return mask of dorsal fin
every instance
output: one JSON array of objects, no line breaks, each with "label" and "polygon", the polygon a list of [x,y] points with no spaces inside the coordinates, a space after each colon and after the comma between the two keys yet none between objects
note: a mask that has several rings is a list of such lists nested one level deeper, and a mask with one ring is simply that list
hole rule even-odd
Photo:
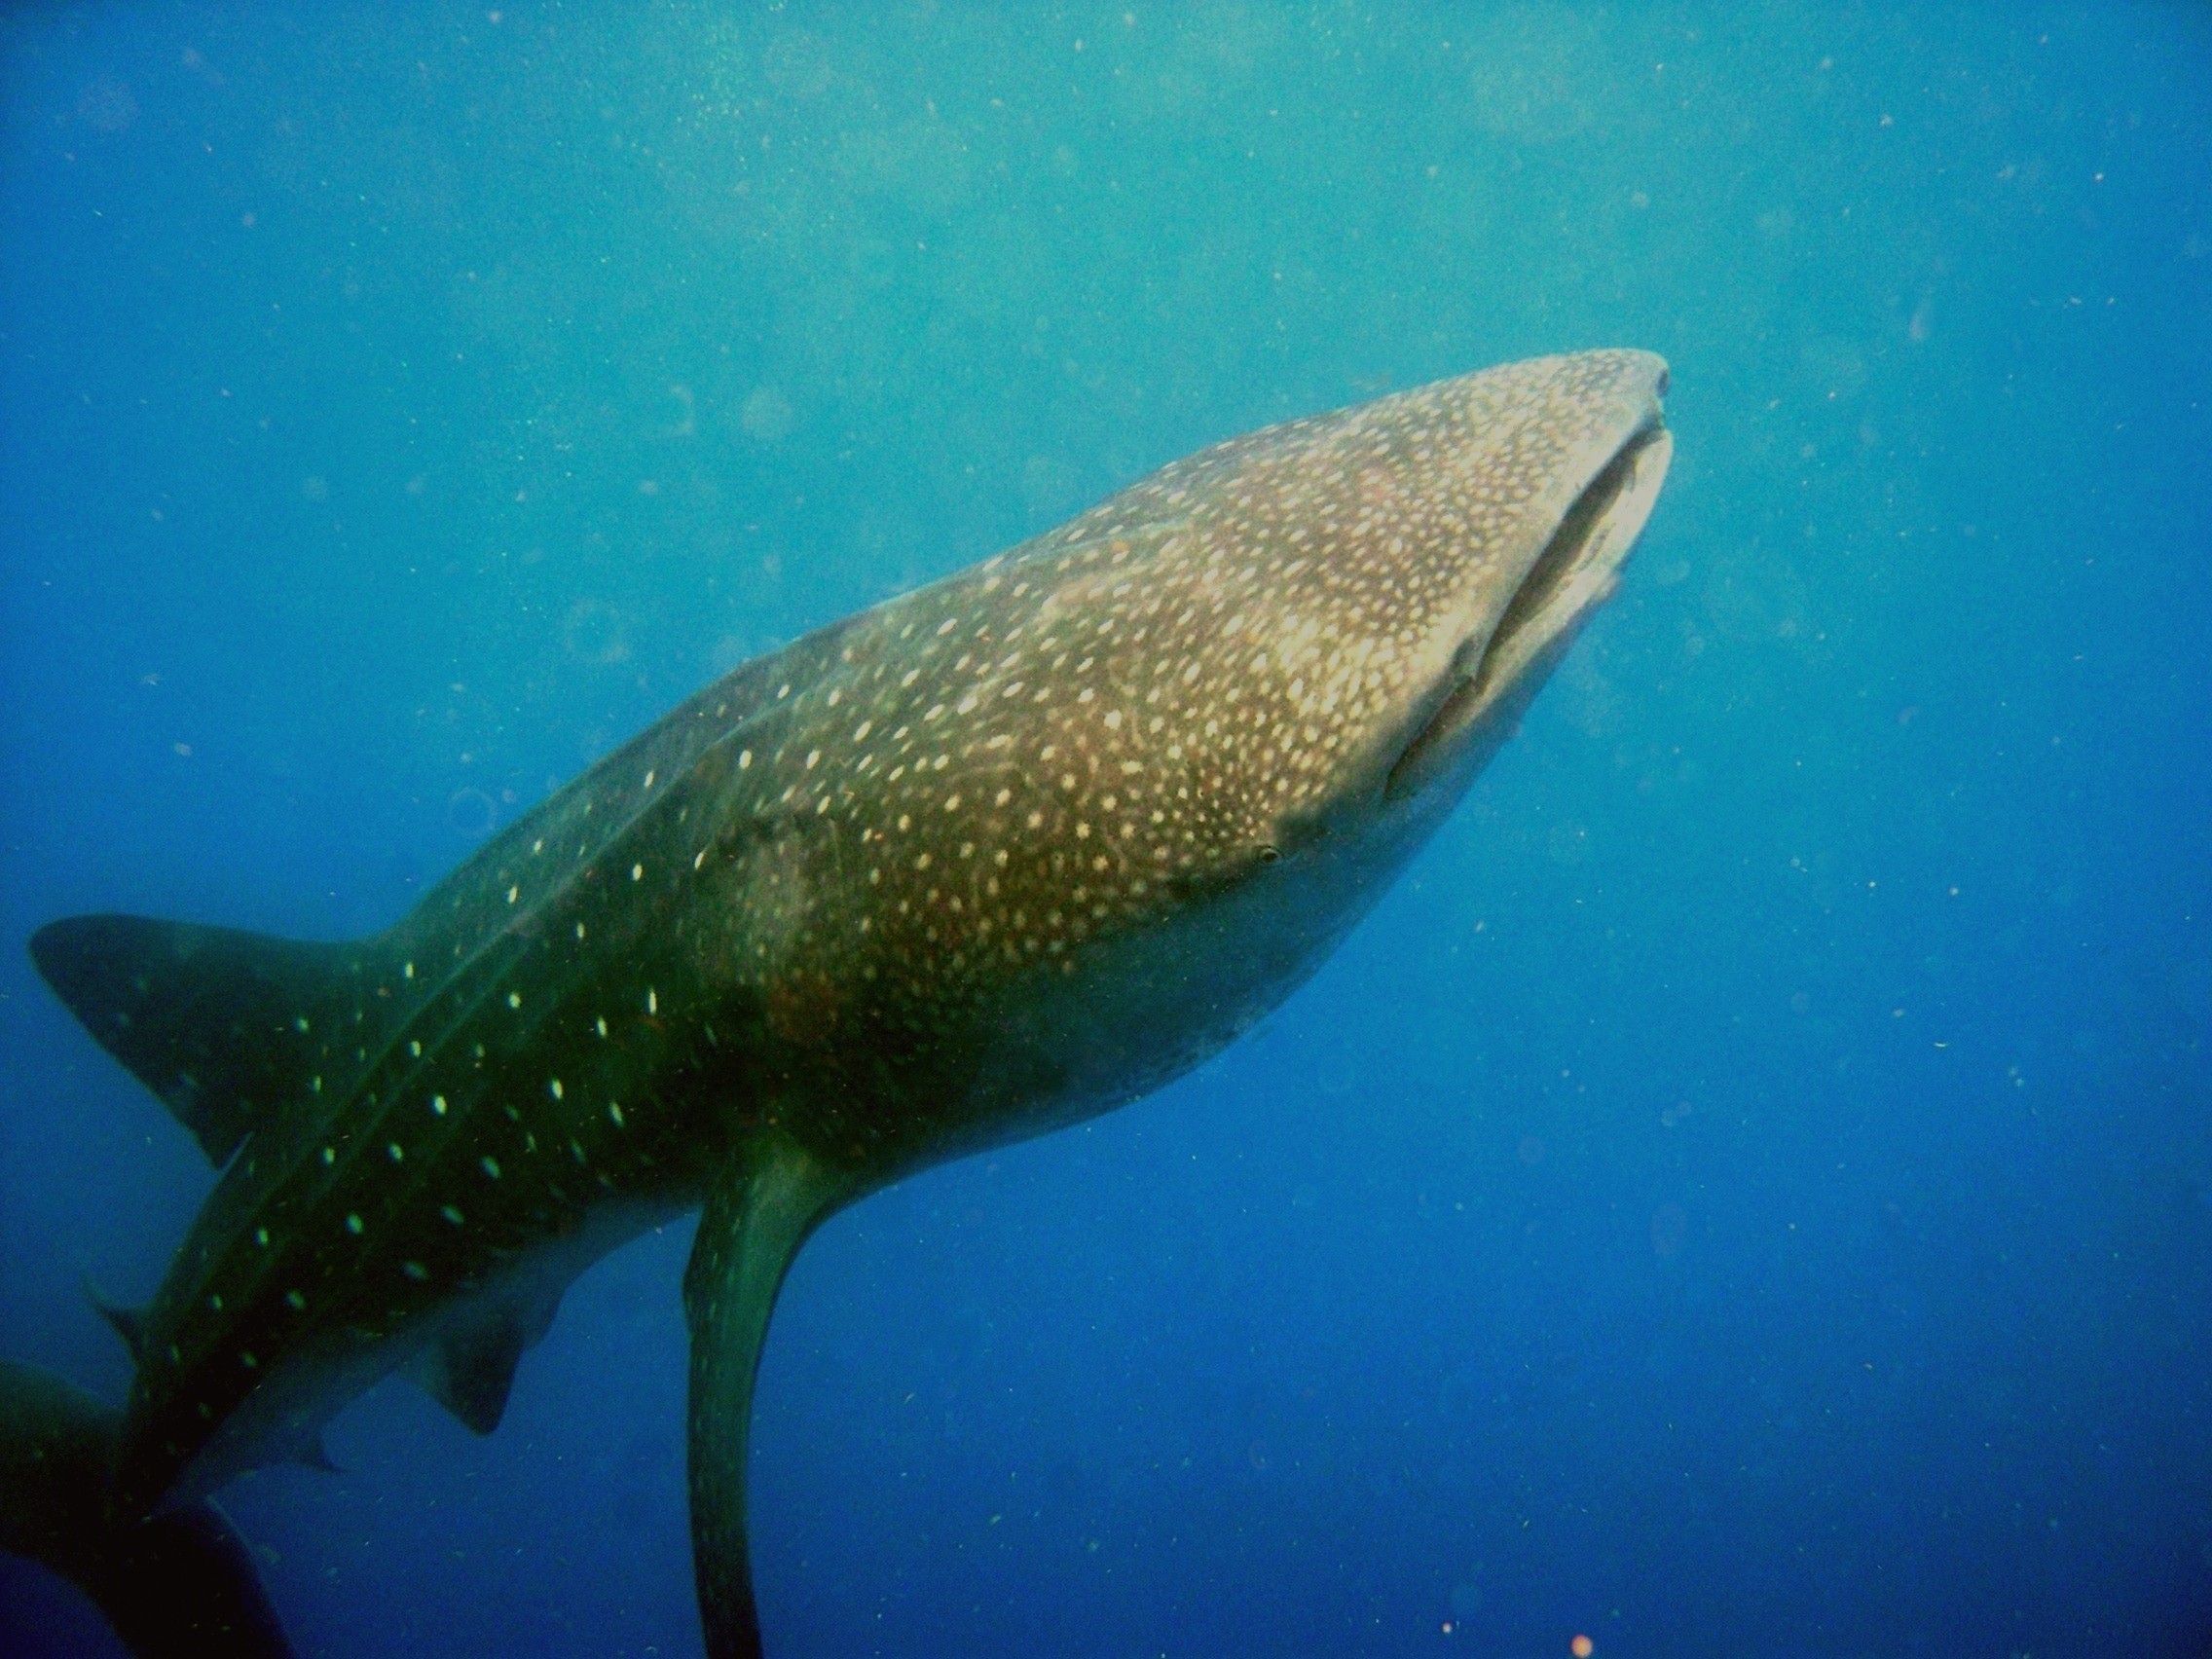
[{"label": "dorsal fin", "polygon": [[[97,1042],[151,1088],[220,1167],[267,1114],[310,1092],[312,1078],[327,1071],[336,1085],[368,1034],[359,1030],[376,999],[365,946],[287,940],[235,930],[126,916],[94,915],[67,918],[38,930],[29,944],[38,971]],[[387,1001],[379,1010],[379,1027],[398,1012]]]},{"label": "dorsal fin", "polygon": [[836,660],[839,639],[864,619],[855,617],[823,629],[778,653],[742,665],[492,837],[392,928],[371,940],[338,943],[296,941],[223,928],[119,915],[73,916],[39,929],[29,946],[41,974],[100,1044],[159,1095],[217,1165],[225,1165],[250,1132],[320,1092],[335,1105],[438,987],[516,930],[516,898],[526,884],[535,900],[617,838],[705,756],[745,729],[762,747],[768,722],[790,719],[792,706],[770,688],[803,681]]}]

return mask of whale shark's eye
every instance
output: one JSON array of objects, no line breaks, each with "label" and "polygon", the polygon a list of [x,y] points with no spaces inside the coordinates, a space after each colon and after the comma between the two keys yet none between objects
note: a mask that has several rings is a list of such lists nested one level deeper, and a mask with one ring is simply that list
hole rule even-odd
[{"label": "whale shark's eye", "polygon": [[1275,842],[1244,842],[1218,855],[1168,873],[1158,884],[1185,903],[1195,903],[1229,894],[1253,876],[1258,868],[1280,862],[1283,849]]}]

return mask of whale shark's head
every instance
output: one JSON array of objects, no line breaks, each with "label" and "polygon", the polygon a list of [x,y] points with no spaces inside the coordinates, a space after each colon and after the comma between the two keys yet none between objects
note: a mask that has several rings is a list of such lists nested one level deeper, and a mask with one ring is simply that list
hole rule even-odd
[{"label": "whale shark's head", "polygon": [[1253,733],[1245,805],[1278,858],[1309,848],[1328,852],[1431,826],[1494,752],[1588,617],[1607,597],[1656,500],[1673,450],[1661,414],[1669,371],[1655,354],[1614,350],[1526,361],[1436,384],[1246,440],[1253,452],[1210,492],[1223,517],[1224,563],[1242,555],[1252,574],[1241,616],[1220,645]]},{"label": "whale shark's head", "polygon": [[791,739],[753,790],[802,817],[828,815],[859,827],[850,899],[808,910],[797,948],[818,979],[863,976],[854,997],[906,1030],[1027,1031],[1006,1047],[1022,1080],[985,1093],[1042,1098],[1064,1072],[1070,1111],[1149,1087],[1235,1034],[1318,964],[1494,751],[1583,622],[1605,597],[1657,498],[1672,447],[1660,417],[1667,366],[1650,353],[1611,350],[1520,362],[1264,430],[1176,461],[1024,547],[885,607],[838,642],[839,666],[807,703],[820,738]]},{"label": "whale shark's head", "polygon": [[1093,640],[1087,671],[1103,682],[1067,716],[1072,735],[1132,758],[1145,776],[1181,778],[1191,793],[1179,840],[1153,844],[1152,856],[1202,883],[1306,853],[1374,852],[1434,824],[1503,739],[1584,622],[1607,596],[1659,494],[1673,447],[1661,416],[1668,367],[1647,351],[1602,350],[1518,362],[1257,432],[1162,469],[1017,557],[1019,566],[1059,574],[1045,612]]},{"label": "whale shark's head", "polygon": [[[1447,501],[1461,491],[1478,509],[1461,519],[1474,533],[1408,555],[1450,598],[1429,612],[1403,684],[1405,701],[1377,724],[1378,754],[1391,757],[1382,795],[1393,809],[1447,806],[1500,743],[1587,618],[1616,588],[1620,570],[1654,507],[1672,457],[1672,438],[1661,419],[1669,373],[1663,360],[1644,352],[1607,351],[1517,365],[1439,389],[1459,475],[1444,487]],[[1373,780],[1346,777],[1355,801]]]}]

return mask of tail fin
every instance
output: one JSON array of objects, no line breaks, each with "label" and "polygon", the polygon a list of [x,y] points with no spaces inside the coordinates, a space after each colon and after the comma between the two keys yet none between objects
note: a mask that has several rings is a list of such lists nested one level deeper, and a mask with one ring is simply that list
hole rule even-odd
[{"label": "tail fin", "polygon": [[203,1501],[118,1529],[107,1525],[105,1498],[115,1463],[118,1416],[64,1381],[27,1366],[0,1360],[0,1549],[38,1560],[76,1583],[99,1607],[136,1659],[290,1659],[292,1652],[242,1543],[214,1505]]},{"label": "tail fin", "polygon": [[35,933],[29,946],[38,971],[94,1039],[148,1086],[195,1136],[212,1162],[221,1166],[261,1121],[307,1093],[316,1075],[338,1086],[401,1014],[406,1000],[380,979],[377,953],[363,945],[298,942],[228,929],[126,916],[89,915],[54,922]]}]

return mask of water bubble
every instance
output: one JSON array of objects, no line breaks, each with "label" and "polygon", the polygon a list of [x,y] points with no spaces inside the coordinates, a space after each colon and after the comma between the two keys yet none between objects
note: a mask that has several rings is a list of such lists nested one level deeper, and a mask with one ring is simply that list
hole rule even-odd
[{"label": "water bubble", "polygon": [[564,649],[573,657],[604,667],[625,662],[632,650],[623,614],[605,601],[585,597],[571,607],[562,623],[561,638]]},{"label": "water bubble", "polygon": [[831,86],[834,75],[828,48],[817,36],[799,29],[771,44],[761,57],[764,76],[776,92],[798,102],[818,97]]},{"label": "water bubble", "polygon": [[487,792],[469,785],[458,791],[449,798],[448,809],[449,820],[457,830],[473,838],[479,838],[490,833],[497,822],[497,804]]},{"label": "water bubble", "polygon": [[86,123],[100,131],[115,132],[128,128],[138,115],[138,106],[128,85],[113,77],[101,74],[85,86],[78,98],[77,113]]},{"label": "water bubble", "polygon": [[764,385],[757,387],[748,396],[740,411],[740,425],[747,435],[760,442],[773,442],[787,435],[793,427],[795,418],[793,406],[775,387]]}]

